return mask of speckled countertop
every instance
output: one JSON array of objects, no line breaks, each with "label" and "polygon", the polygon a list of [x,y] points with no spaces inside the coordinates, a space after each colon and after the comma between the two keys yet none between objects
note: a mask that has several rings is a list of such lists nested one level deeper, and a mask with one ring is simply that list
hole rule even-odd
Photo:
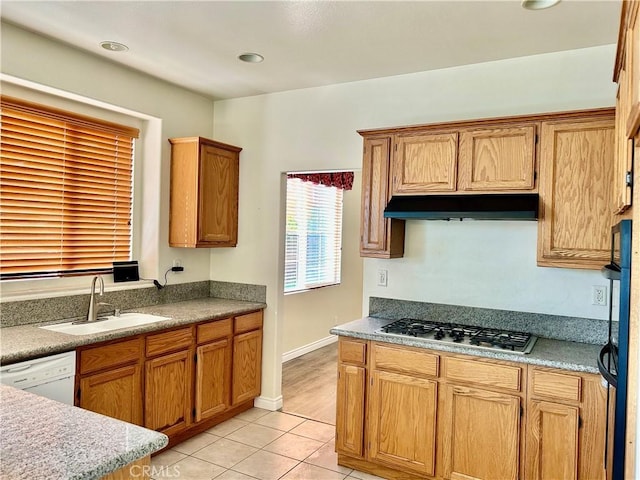
[{"label": "speckled countertop", "polygon": [[[4,327],[0,329],[0,363],[7,364],[67,351],[71,351],[80,346],[178,326],[185,325],[200,321],[233,316],[265,308],[267,304],[261,303],[215,298],[204,298],[194,300],[136,308],[132,311],[168,317],[171,319],[155,323],[88,335],[71,335],[42,329],[38,327],[47,323],[42,323],[11,327]],[[64,323],[60,321],[48,323]]]},{"label": "speckled countertop", "polygon": [[13,480],[62,479],[98,479],[135,461],[161,449],[169,443],[167,436],[157,432],[39,396],[7,386],[0,386],[0,455],[2,459],[0,466],[0,478]]},{"label": "speckled countertop", "polygon": [[364,318],[332,328],[330,332],[337,335],[391,343],[455,353],[460,353],[490,358],[590,373],[598,373],[597,361],[600,345],[573,342],[543,338],[539,338],[530,353],[525,355],[509,353],[505,351],[472,348],[454,344],[442,343],[437,341],[412,337],[402,337],[381,333],[374,333],[376,329],[391,322],[393,320],[370,317]]}]

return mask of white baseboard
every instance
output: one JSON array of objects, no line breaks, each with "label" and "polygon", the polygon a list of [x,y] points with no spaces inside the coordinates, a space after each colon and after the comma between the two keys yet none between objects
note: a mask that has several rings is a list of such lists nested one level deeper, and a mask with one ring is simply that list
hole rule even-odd
[{"label": "white baseboard", "polygon": [[283,353],[282,358],[282,363],[285,363],[300,356],[336,342],[338,341],[338,335],[331,335],[319,340],[295,349],[288,352]]},{"label": "white baseboard", "polygon": [[261,396],[254,399],[254,407],[260,408],[272,411],[280,410],[283,406],[283,399],[282,395],[275,398],[270,398]]}]

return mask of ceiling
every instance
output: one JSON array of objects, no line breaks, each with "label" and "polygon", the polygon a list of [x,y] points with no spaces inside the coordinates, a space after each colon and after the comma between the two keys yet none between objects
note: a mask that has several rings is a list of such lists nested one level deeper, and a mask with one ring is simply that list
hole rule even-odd
[{"label": "ceiling", "polygon": [[[64,42],[103,57],[217,99],[231,98],[375,78],[509,58],[616,43],[620,12],[620,1],[591,1],[565,0],[551,9],[532,11],[521,8],[519,0],[483,1],[195,1],[2,1],[1,17],[6,21]],[[98,45],[106,40],[124,43],[130,48],[128,52],[109,52]],[[258,52],[266,58],[258,64],[241,63],[236,56],[246,52]]]}]

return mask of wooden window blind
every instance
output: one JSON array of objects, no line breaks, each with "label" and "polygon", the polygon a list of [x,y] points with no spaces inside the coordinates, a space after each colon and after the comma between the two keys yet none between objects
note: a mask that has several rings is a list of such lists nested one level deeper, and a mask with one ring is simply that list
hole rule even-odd
[{"label": "wooden window blind", "polygon": [[289,293],[338,284],[340,283],[341,269],[343,189],[331,186],[320,185],[289,176],[287,180],[284,292]]},{"label": "wooden window blind", "polygon": [[137,129],[79,115],[9,97],[1,96],[0,101],[1,128],[0,145],[0,279],[57,276],[110,271],[114,261],[130,260],[131,256],[132,179],[134,140],[139,134]]}]

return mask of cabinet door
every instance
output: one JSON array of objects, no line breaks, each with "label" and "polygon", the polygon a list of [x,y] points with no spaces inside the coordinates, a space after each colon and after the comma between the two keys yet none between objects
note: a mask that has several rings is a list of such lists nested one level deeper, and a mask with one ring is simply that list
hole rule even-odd
[{"label": "cabinet door", "polygon": [[239,164],[237,153],[203,143],[200,152],[198,236],[198,246],[237,246],[238,192]]},{"label": "cabinet door", "polygon": [[489,128],[464,131],[460,132],[460,150],[458,168],[458,190],[480,191],[533,190],[535,186],[535,126],[529,125],[509,128]]},{"label": "cabinet door", "polygon": [[614,147],[614,118],[602,120],[543,122],[541,136],[540,194],[542,211],[538,226],[538,266],[599,269],[609,261],[611,226],[613,222],[612,208]]},{"label": "cabinet door", "polygon": [[192,376],[192,350],[186,350],[146,361],[145,382],[145,427],[162,432],[170,436],[186,428],[191,422],[191,398]]},{"label": "cabinet door", "polygon": [[397,135],[396,140],[396,148],[393,165],[393,194],[421,194],[433,192],[448,192],[456,190],[457,161],[458,145],[458,132],[451,133],[436,133],[417,135]]},{"label": "cabinet door", "polygon": [[409,376],[377,371],[372,373],[372,385],[369,400],[368,428],[369,448],[368,453],[370,460],[386,464],[403,471],[429,475],[435,475],[435,457],[437,382]]},{"label": "cabinet door", "polygon": [[631,204],[631,182],[627,175],[631,176],[633,171],[633,159],[634,155],[633,140],[628,137],[627,130],[627,120],[629,117],[630,97],[630,92],[629,77],[626,69],[622,69],[619,74],[618,81],[618,89],[616,101],[616,112],[615,125],[616,139],[615,166],[613,194],[613,209],[614,213],[619,214],[625,211]]},{"label": "cabinet door", "polygon": [[578,480],[579,420],[579,411],[577,407],[541,401],[530,401],[528,405],[527,426],[527,456],[526,465],[527,471],[526,478],[530,480]]},{"label": "cabinet door", "polygon": [[142,426],[142,395],[141,368],[139,364],[135,364],[92,375],[85,376],[80,379],[80,390],[79,407],[114,418]]},{"label": "cabinet door", "polygon": [[365,396],[365,384],[366,372],[365,368],[351,365],[339,364],[338,369],[336,425],[336,439],[335,443],[337,452],[358,457],[363,457],[364,418]]},{"label": "cabinet door", "polygon": [[260,395],[261,387],[261,368],[262,346],[262,330],[258,330],[234,336],[233,353],[232,384],[232,404],[235,405],[252,399]]},{"label": "cabinet door", "polygon": [[200,346],[196,349],[196,373],[195,408],[195,420],[200,421],[222,412],[229,406],[231,381],[231,343],[229,339],[224,339]]},{"label": "cabinet door", "polygon": [[520,442],[520,398],[516,396],[447,384],[443,406],[442,451],[442,461],[445,479],[474,480],[514,480],[519,478]]},{"label": "cabinet door", "polygon": [[361,220],[361,232],[360,255],[366,257],[394,258],[403,256],[404,243],[404,220],[385,219],[383,214],[389,198],[389,194],[391,178],[390,163],[390,150],[391,140],[390,136],[364,138],[362,189]]}]

